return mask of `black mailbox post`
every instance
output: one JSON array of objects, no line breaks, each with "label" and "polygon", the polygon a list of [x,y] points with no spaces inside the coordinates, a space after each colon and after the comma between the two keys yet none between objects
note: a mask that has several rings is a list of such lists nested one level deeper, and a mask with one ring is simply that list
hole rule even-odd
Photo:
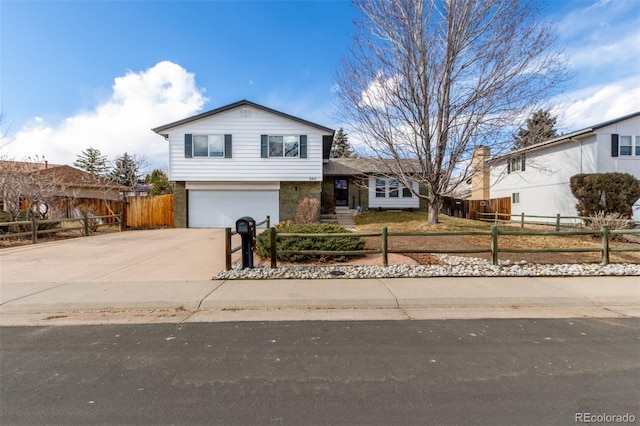
[{"label": "black mailbox post", "polygon": [[241,235],[242,269],[254,267],[253,262],[254,239],[256,230],[255,226],[256,222],[252,217],[246,216],[238,219],[236,222],[236,232]]}]

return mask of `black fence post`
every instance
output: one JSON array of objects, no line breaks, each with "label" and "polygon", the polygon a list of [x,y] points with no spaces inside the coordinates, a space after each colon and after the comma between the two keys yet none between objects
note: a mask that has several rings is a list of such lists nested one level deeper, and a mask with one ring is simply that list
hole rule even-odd
[{"label": "black fence post", "polygon": [[383,266],[386,267],[388,266],[388,231],[387,227],[383,227],[382,230],[382,241],[381,248],[382,254]]},{"label": "black fence post", "polygon": [[231,264],[231,228],[225,228],[225,268],[226,270],[230,270],[232,265]]}]

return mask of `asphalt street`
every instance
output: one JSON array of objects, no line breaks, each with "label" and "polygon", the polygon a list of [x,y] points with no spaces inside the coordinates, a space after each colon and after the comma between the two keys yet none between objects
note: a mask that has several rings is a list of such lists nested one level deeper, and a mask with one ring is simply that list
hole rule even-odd
[{"label": "asphalt street", "polygon": [[322,322],[264,322],[34,327],[0,327],[0,423],[4,425],[23,424],[254,424],[277,425],[333,424],[402,425],[425,424],[509,425],[576,424],[576,415],[628,415],[640,422],[640,319],[478,320]]}]

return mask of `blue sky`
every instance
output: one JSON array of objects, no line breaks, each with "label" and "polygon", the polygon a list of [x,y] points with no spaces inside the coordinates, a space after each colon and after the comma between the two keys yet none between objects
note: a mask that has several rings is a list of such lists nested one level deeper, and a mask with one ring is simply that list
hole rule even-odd
[{"label": "blue sky", "polygon": [[[146,155],[154,167],[164,167],[168,158],[166,142],[148,129],[244,98],[333,128],[343,126],[334,115],[334,74],[349,44],[355,11],[346,0],[294,1],[60,1],[0,0],[0,98],[4,115],[1,127],[6,134],[0,154],[18,159],[42,154],[51,162],[71,164],[81,150],[91,145],[111,157],[125,151]],[[558,0],[550,2],[544,18],[557,24],[559,43],[563,46],[575,76],[568,91],[551,102],[565,132],[640,110],[640,0]]]}]

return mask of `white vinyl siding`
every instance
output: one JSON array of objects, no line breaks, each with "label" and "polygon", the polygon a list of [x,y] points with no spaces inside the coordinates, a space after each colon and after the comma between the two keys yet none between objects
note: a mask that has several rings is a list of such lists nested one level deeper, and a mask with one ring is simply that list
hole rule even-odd
[{"label": "white vinyl siding", "polygon": [[[248,106],[243,106],[173,128],[169,131],[170,181],[206,181],[229,182],[272,181],[322,181],[322,136],[328,134],[314,127]],[[233,138],[233,158],[212,158],[202,157],[184,158],[184,134],[203,135],[231,134]],[[306,158],[300,158],[298,142],[297,157],[279,157],[261,158],[261,135],[293,135],[297,138],[301,135],[307,135]]]}]

